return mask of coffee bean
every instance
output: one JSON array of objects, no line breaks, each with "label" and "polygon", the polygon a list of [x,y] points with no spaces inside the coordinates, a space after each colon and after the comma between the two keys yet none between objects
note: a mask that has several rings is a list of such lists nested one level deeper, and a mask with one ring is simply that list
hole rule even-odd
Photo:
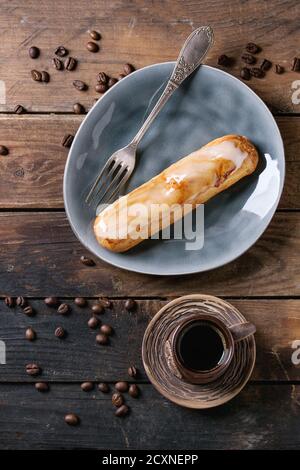
[{"label": "coffee bean", "polygon": [[129,391],[128,392],[131,397],[136,398],[140,395],[140,391],[138,386],[135,384],[131,384],[129,388]]},{"label": "coffee bean", "polygon": [[95,42],[89,41],[86,45],[86,47],[90,52],[95,53],[99,51],[99,46]]},{"label": "coffee bean", "polygon": [[95,261],[90,258],[85,257],[87,256],[81,256],[80,259],[81,263],[85,265],[86,266],[95,266]]},{"label": "coffee bean", "polygon": [[45,83],[48,83],[50,80],[50,76],[48,72],[46,71],[42,71],[41,74],[41,81]]},{"label": "coffee bean", "polygon": [[115,85],[118,81],[116,78],[110,77],[108,81],[108,87],[110,88]]},{"label": "coffee bean", "polygon": [[250,69],[250,74],[255,77],[258,78],[263,78],[265,74],[263,70],[260,68],[255,67]]},{"label": "coffee bean", "polygon": [[49,386],[48,383],[44,382],[39,382],[35,383],[35,389],[39,391],[40,392],[47,392],[49,390]]},{"label": "coffee bean", "polygon": [[52,58],[52,63],[53,67],[57,70],[63,70],[64,66],[63,62],[59,59],[57,57],[53,57],[55,58]]},{"label": "coffee bean", "polygon": [[9,151],[7,147],[3,145],[0,145],[0,155],[4,156],[8,155]]},{"label": "coffee bean", "polygon": [[62,140],[62,146],[67,147],[65,148],[70,148],[72,144],[74,137],[73,135],[69,134],[65,134]]},{"label": "coffee bean", "polygon": [[88,32],[90,36],[92,39],[97,41],[101,39],[101,37],[100,33],[94,30],[89,30]]},{"label": "coffee bean", "polygon": [[293,71],[299,72],[300,70],[300,58],[295,57],[293,60],[292,68],[292,72]]},{"label": "coffee bean", "polygon": [[102,93],[102,94],[106,92],[108,88],[108,86],[106,84],[102,83],[97,83],[95,87],[95,91],[98,93]]},{"label": "coffee bean", "polygon": [[25,314],[29,316],[33,316],[35,313],[32,307],[30,306],[28,306],[23,309],[23,310]]},{"label": "coffee bean", "polygon": [[132,311],[136,309],[137,305],[135,301],[136,300],[130,299],[128,299],[125,303],[125,309],[128,311]]},{"label": "coffee bean", "polygon": [[35,376],[39,375],[41,373],[41,369],[38,365],[34,363],[31,363],[26,365],[26,371],[28,375]]},{"label": "coffee bean", "polygon": [[80,422],[79,418],[76,414],[72,413],[68,414],[67,414],[64,419],[67,424],[73,426],[75,426],[79,424]]},{"label": "coffee bean", "polygon": [[22,296],[18,296],[20,297],[17,297],[16,303],[19,307],[23,308],[27,306],[27,299],[26,299]]},{"label": "coffee bean", "polygon": [[35,46],[31,46],[29,49],[29,56],[33,59],[35,59],[39,57],[40,53],[40,52],[39,48]]},{"label": "coffee bean", "polygon": [[255,43],[251,43],[251,42],[246,45],[246,49],[249,53],[254,54],[258,53],[259,51],[260,53],[261,48],[257,45]]},{"label": "coffee bean", "polygon": [[108,336],[111,336],[113,333],[113,329],[110,325],[104,324],[100,327],[100,332]]},{"label": "coffee bean", "polygon": [[122,73],[118,75],[118,81],[122,80],[126,75]]},{"label": "coffee bean", "polygon": [[34,330],[30,327],[28,328],[27,329],[25,333],[25,338],[30,341],[34,341],[36,338],[36,334]]},{"label": "coffee bean", "polygon": [[93,382],[85,382],[81,384],[81,389],[86,392],[91,391],[94,387],[94,386]]},{"label": "coffee bean", "polygon": [[31,73],[32,79],[35,81],[41,81],[42,77],[41,72],[40,72],[36,70],[32,70]]},{"label": "coffee bean", "polygon": [[275,69],[276,74],[280,74],[284,73],[285,70],[284,67],[278,64],[276,64]]},{"label": "coffee bean", "polygon": [[102,314],[104,312],[104,308],[101,304],[97,302],[98,303],[93,304],[92,309],[93,313],[96,314]]},{"label": "coffee bean", "polygon": [[121,393],[115,392],[112,396],[112,404],[117,407],[119,407],[123,405],[124,401],[123,395]]},{"label": "coffee bean", "polygon": [[266,59],[264,59],[260,67],[263,71],[268,71],[272,66],[272,62]]},{"label": "coffee bean", "polygon": [[137,368],[133,365],[129,367],[128,370],[128,374],[129,376],[134,378],[135,377],[139,374],[138,373]]},{"label": "coffee bean", "polygon": [[135,70],[132,64],[126,63],[123,68],[125,75],[129,75],[131,73]]},{"label": "coffee bean", "polygon": [[112,303],[109,299],[105,298],[99,298],[99,302],[103,307],[104,308],[112,308]]},{"label": "coffee bean", "polygon": [[94,316],[92,317],[88,320],[88,326],[93,329],[97,328],[99,324],[99,320]]},{"label": "coffee bean", "polygon": [[101,391],[103,393],[108,393],[110,390],[110,388],[108,384],[106,383],[99,383],[98,386],[99,391]]},{"label": "coffee bean", "polygon": [[227,55],[223,54],[218,57],[218,64],[222,66],[227,66],[231,65],[231,60]]},{"label": "coffee bean", "polygon": [[68,57],[65,62],[65,68],[66,70],[71,71],[75,69],[77,65],[77,61],[76,59],[72,57]]},{"label": "coffee bean", "polygon": [[97,77],[97,81],[100,83],[106,84],[108,81],[108,77],[105,72],[100,72]]},{"label": "coffee bean", "polygon": [[119,407],[118,407],[116,411],[115,412],[115,416],[119,417],[123,417],[128,414],[129,410],[129,407],[127,405],[123,405]]},{"label": "coffee bean", "polygon": [[73,106],[73,110],[75,114],[81,114],[85,113],[85,109],[84,106],[79,103],[75,103]]},{"label": "coffee bean", "polygon": [[69,313],[70,309],[69,305],[65,303],[63,303],[58,307],[57,312],[60,314],[65,315]]},{"label": "coffee bean", "polygon": [[56,307],[59,303],[58,298],[53,296],[49,297],[48,297],[44,299],[45,304],[50,307]]},{"label": "coffee bean", "polygon": [[120,381],[115,384],[115,389],[119,392],[120,392],[124,393],[128,391],[128,383],[124,381]]},{"label": "coffee bean", "polygon": [[250,80],[251,76],[250,71],[250,69],[246,67],[243,67],[240,72],[240,75],[242,79],[246,80]]},{"label": "coffee bean", "polygon": [[4,302],[5,303],[7,307],[11,308],[14,307],[15,303],[14,299],[12,297],[8,296],[9,297],[5,297]]},{"label": "coffee bean", "polygon": [[248,53],[243,53],[241,57],[242,61],[250,65],[256,63],[256,59],[252,54]]},{"label": "coffee bean", "polygon": [[60,46],[54,51],[55,55],[56,55],[60,57],[64,57],[68,54],[68,50],[63,46]]},{"label": "coffee bean", "polygon": [[17,114],[22,114],[26,112],[26,109],[21,105],[16,105],[14,109],[14,113]]},{"label": "coffee bean", "polygon": [[101,345],[107,345],[109,341],[109,340],[108,336],[102,333],[101,333],[96,336],[96,342]]},{"label": "coffee bean", "polygon": [[62,327],[57,327],[54,334],[55,334],[56,337],[60,339],[64,338],[66,336],[66,332],[64,328]]},{"label": "coffee bean", "polygon": [[82,308],[86,306],[87,304],[87,303],[86,299],[85,299],[81,297],[77,297],[79,298],[75,298],[74,303],[78,306]]}]

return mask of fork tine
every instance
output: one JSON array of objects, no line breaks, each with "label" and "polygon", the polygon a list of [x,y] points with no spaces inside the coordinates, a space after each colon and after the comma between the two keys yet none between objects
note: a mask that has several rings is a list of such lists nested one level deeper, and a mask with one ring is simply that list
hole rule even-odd
[{"label": "fork tine", "polygon": [[104,173],[110,166],[113,161],[115,164],[115,161],[109,159],[100,172],[92,186],[85,200],[86,203],[89,204],[93,201],[92,200],[95,196],[94,192],[101,178]]},{"label": "fork tine", "polygon": [[[121,166],[121,167],[117,173],[114,177],[110,184],[105,191],[101,196],[97,203],[98,206],[103,200],[106,195],[106,200],[110,200],[124,180],[126,175],[128,171],[128,167]],[[117,184],[117,186],[114,185]]]},{"label": "fork tine", "polygon": [[111,195],[107,200],[107,204],[109,204],[112,200],[116,194],[126,182],[128,179],[130,175],[130,173],[127,169],[127,173],[124,176],[119,183],[116,188]]},{"label": "fork tine", "polygon": [[92,200],[96,198],[98,195],[101,199],[102,198],[101,193],[106,186],[106,192],[109,188],[109,180],[110,178],[114,173],[120,165],[120,164],[116,159],[108,172],[105,176],[105,182],[104,180],[102,184],[99,184],[98,188],[96,187],[94,191],[94,193],[92,197]]}]

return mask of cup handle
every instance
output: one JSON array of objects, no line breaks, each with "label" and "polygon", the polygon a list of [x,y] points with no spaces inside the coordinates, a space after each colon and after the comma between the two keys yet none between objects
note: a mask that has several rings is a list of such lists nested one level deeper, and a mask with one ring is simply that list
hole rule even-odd
[{"label": "cup handle", "polygon": [[252,335],[256,332],[256,328],[255,325],[249,322],[244,322],[246,323],[240,323],[229,327],[229,329],[232,335],[235,342],[238,342]]}]

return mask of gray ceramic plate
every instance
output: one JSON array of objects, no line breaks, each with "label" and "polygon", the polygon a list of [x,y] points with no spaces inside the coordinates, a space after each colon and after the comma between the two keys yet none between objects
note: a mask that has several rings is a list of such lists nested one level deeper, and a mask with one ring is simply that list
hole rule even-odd
[{"label": "gray ceramic plate", "polygon": [[98,245],[93,233],[92,226],[95,214],[84,202],[89,187],[108,157],[116,150],[126,145],[136,133],[159,96],[175,63],[171,62],[153,65],[137,71],[122,80],[101,98],[87,115],[75,137],[66,165],[64,179],[64,197],[66,212],[73,230],[80,241],[95,255],[113,265],[136,272],[160,275],[179,275],[204,271],[224,265],[244,253],[261,235],[271,220],[279,201],[283,186],[285,166],[283,144],[276,122],[262,100],[242,82],[223,71],[207,66],[202,66],[175,93],[144,137],[140,145],[136,170],[126,191],[130,190],[146,181],[174,162],[213,139],[228,134],[239,134],[247,136],[258,148],[262,160],[255,174],[242,180],[210,201],[205,206],[205,221],[204,248],[198,251],[186,251],[184,240],[147,240],[126,253],[120,254],[110,252]]}]

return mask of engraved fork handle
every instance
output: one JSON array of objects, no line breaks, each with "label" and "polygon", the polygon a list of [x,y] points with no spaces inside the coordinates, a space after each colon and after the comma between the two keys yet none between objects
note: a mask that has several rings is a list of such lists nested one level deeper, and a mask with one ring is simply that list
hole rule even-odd
[{"label": "engraved fork handle", "polygon": [[131,146],[136,147],[156,117],[174,92],[191,73],[197,69],[213,43],[213,29],[209,26],[202,26],[193,31],[184,44],[181,50],[170,78],[162,94],[146,120],[130,144]]}]

